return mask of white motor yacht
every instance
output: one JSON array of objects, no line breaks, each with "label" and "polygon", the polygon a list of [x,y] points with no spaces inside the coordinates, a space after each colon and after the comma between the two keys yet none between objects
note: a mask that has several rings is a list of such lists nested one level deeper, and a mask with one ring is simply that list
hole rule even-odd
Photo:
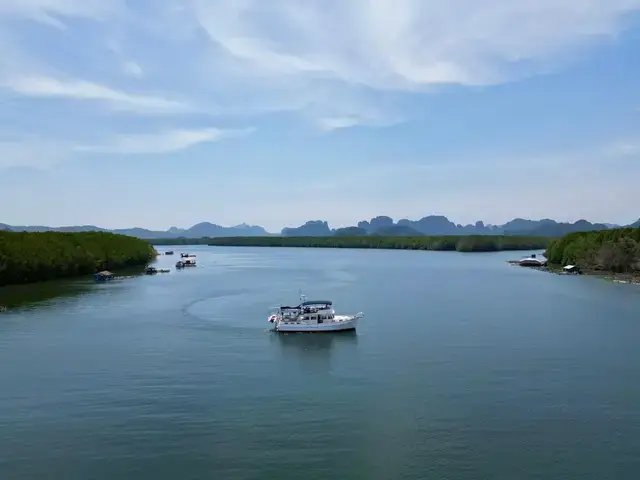
[{"label": "white motor yacht", "polygon": [[337,315],[333,307],[333,302],[328,300],[315,300],[307,301],[304,295],[301,295],[301,303],[296,306],[282,306],[278,308],[276,312],[269,316],[268,321],[274,324],[276,332],[333,332],[355,330],[359,319],[365,315],[361,312],[350,315]]}]

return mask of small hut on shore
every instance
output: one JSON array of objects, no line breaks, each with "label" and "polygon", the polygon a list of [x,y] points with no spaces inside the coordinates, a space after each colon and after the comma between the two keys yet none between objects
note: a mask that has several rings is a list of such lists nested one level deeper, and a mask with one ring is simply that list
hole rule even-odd
[{"label": "small hut on shore", "polygon": [[115,278],[115,274],[109,271],[105,270],[104,271],[98,272],[94,274],[94,279],[97,281],[106,281],[111,280]]}]

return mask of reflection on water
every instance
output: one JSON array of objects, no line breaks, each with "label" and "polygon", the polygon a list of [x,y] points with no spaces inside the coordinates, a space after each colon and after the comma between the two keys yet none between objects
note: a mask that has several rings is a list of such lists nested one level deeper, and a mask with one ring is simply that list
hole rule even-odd
[{"label": "reflection on water", "polygon": [[88,280],[76,281],[67,281],[52,281],[33,284],[12,286],[0,287],[0,305],[6,306],[9,311],[14,309],[27,307],[57,298],[66,298],[81,296],[91,291],[94,287],[94,283]]},{"label": "reflection on water", "polygon": [[322,365],[322,370],[329,366],[332,358],[336,352],[344,348],[352,349],[357,345],[358,337],[356,331],[351,331],[324,333],[285,333],[273,332],[273,341],[278,343],[281,348],[282,355],[288,361],[295,357],[299,358],[303,365],[308,366],[317,366]]},{"label": "reflection on water", "polygon": [[288,333],[274,332],[274,335],[284,348],[298,349],[313,352],[318,352],[331,349],[333,345],[350,344],[357,344],[357,332],[352,330],[342,332],[318,333]]},{"label": "reflection on water", "polygon": [[[19,308],[24,308],[37,305],[40,306],[51,300],[56,299],[64,300],[85,295],[94,291],[102,286],[94,281],[92,276],[87,276],[80,279],[66,279],[21,285],[17,285],[0,287],[0,306],[4,306],[10,311]],[[119,276],[134,276],[141,275],[143,271],[141,266],[114,271]],[[115,280],[108,283],[111,285],[128,280]]]}]

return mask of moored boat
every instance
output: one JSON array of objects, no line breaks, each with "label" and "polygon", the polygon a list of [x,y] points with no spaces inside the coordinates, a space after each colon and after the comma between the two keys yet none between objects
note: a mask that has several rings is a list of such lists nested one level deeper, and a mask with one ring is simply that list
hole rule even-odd
[{"label": "moored boat", "polygon": [[195,256],[191,257],[183,257],[183,259],[177,262],[175,266],[179,269],[181,268],[190,267],[195,267],[196,265],[196,261]]},{"label": "moored boat", "polygon": [[528,257],[523,258],[518,261],[518,265],[525,267],[542,267],[546,265],[547,261],[545,257],[540,258],[535,255],[537,254],[532,254]]},{"label": "moored boat", "polygon": [[280,306],[276,312],[269,316],[268,321],[274,324],[274,329],[279,332],[335,332],[355,330],[357,326],[358,320],[365,315],[361,312],[356,314],[346,315],[337,315],[333,307],[333,302],[328,300],[315,300],[307,301],[302,294],[300,305],[294,306]]}]

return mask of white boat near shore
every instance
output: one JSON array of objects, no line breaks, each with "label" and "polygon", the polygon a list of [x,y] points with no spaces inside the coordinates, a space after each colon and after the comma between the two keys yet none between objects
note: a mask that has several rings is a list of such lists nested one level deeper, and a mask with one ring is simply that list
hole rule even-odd
[{"label": "white boat near shore", "polygon": [[543,257],[537,257],[536,254],[532,254],[528,257],[523,258],[518,261],[520,266],[527,267],[544,267],[547,263],[547,259]]},{"label": "white boat near shore", "polygon": [[280,306],[276,312],[269,316],[268,321],[274,324],[275,330],[279,332],[335,332],[355,330],[357,326],[358,320],[364,316],[362,312],[350,315],[337,315],[333,307],[333,302],[328,300],[317,300],[307,301],[304,295],[301,295],[301,303],[296,306]]}]

